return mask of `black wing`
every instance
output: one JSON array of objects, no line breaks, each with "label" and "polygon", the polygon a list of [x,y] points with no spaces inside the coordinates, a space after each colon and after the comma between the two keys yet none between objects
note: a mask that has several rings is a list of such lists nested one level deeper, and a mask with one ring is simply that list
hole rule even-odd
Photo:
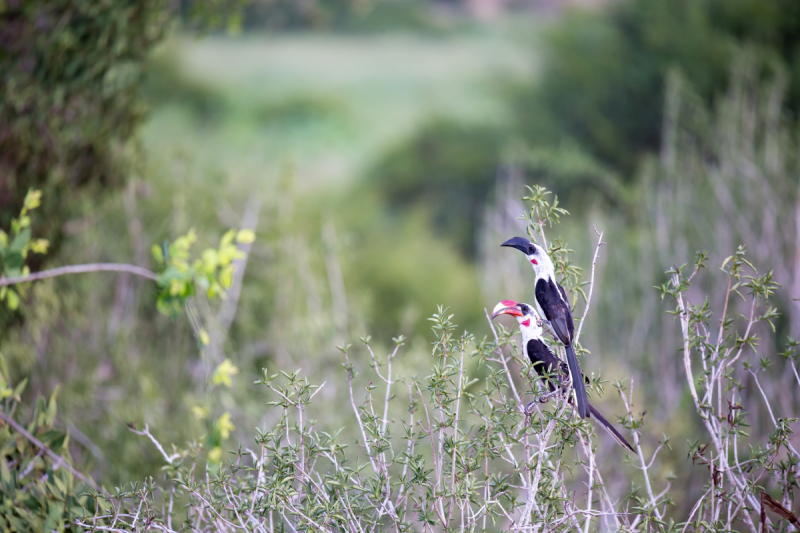
[{"label": "black wing", "polygon": [[574,322],[573,317],[571,313],[571,309],[569,305],[569,298],[568,300],[564,287],[557,283],[558,288],[563,296],[563,301],[566,302],[567,326],[569,332],[570,340],[574,339]]},{"label": "black wing", "polygon": [[[557,357],[544,342],[538,339],[530,339],[527,344],[526,351],[530,361],[539,375],[543,377],[560,378],[556,371],[558,369],[559,374],[565,376],[569,376],[569,369],[568,365]],[[550,391],[554,391],[556,385],[551,378],[547,380]],[[589,378],[584,375],[583,377],[586,384],[590,384]]]},{"label": "black wing", "polygon": [[588,401],[578,361],[572,344],[574,332],[574,323],[564,289],[550,278],[537,281],[535,292],[537,302],[544,313],[546,318],[550,323],[557,337],[564,344],[567,356],[567,360],[576,395],[578,414],[583,418],[589,417]]},{"label": "black wing", "polygon": [[529,340],[526,348],[527,354],[531,363],[540,376],[545,377],[550,391],[554,391],[558,385],[552,378],[557,378],[559,374],[569,376],[569,370],[566,364],[561,361],[546,345],[542,340],[538,339]]},{"label": "black wing", "polygon": [[536,283],[535,292],[535,296],[540,307],[544,313],[546,318],[551,324],[556,335],[565,346],[569,346],[572,341],[574,333],[574,325],[570,309],[565,296],[562,298],[564,294],[563,288],[558,285],[551,279],[541,279]]}]

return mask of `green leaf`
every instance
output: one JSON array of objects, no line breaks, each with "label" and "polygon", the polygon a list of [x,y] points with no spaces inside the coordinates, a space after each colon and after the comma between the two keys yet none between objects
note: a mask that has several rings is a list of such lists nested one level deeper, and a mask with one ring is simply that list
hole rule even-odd
[{"label": "green leaf", "polygon": [[40,254],[46,254],[50,243],[48,240],[44,239],[35,239],[30,245],[30,249],[35,253]]},{"label": "green leaf", "polygon": [[18,400],[19,400],[22,393],[27,385],[28,379],[26,376],[14,389],[13,393],[13,397]]},{"label": "green leaf", "polygon": [[17,234],[9,247],[9,251],[13,253],[17,253],[21,255],[30,240],[31,234],[31,228],[26,228]]},{"label": "green leaf", "polygon": [[21,252],[8,252],[4,259],[4,264],[6,268],[6,275],[9,277],[15,277],[20,274],[14,274],[11,272],[19,272],[24,263],[24,258]]},{"label": "green leaf", "polygon": [[232,244],[233,240],[236,235],[236,231],[232,229],[231,229],[222,236],[220,248],[221,247],[222,248],[230,244]]},{"label": "green leaf", "polygon": [[255,241],[255,231],[247,229],[243,229],[238,232],[236,236],[236,242],[243,244],[249,244]]},{"label": "green leaf", "polygon": [[60,385],[56,385],[50,398],[48,404],[45,422],[47,426],[52,426],[55,420],[57,409],[56,399],[60,389]]},{"label": "green leaf", "polygon": [[8,308],[13,311],[17,309],[19,305],[19,298],[17,294],[13,290],[9,290],[6,296]]},{"label": "green leaf", "polygon": [[8,468],[8,464],[6,460],[2,460],[4,461],[0,461],[0,480],[3,484],[10,485],[12,481],[10,472]]},{"label": "green leaf", "polygon": [[35,209],[41,205],[41,201],[42,191],[33,189],[28,191],[24,200],[24,209],[29,211]]},{"label": "green leaf", "polygon": [[151,252],[155,260],[159,263],[164,263],[164,256],[161,247],[155,244],[151,247]]}]

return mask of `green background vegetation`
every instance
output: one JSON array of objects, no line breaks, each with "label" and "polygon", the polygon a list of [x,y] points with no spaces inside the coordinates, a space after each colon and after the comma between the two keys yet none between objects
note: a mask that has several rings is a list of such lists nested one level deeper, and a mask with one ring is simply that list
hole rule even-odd
[{"label": "green background vegetation", "polygon": [[[64,1],[0,3],[0,227],[6,228],[30,188],[42,189],[43,205],[33,219],[36,236],[51,240],[51,253],[30,263],[33,269],[84,262],[125,262],[155,268],[149,247],[196,229],[203,249],[217,243],[227,227],[239,227],[247,210],[258,212],[257,239],[251,251],[234,322],[220,349],[240,370],[231,388],[209,385],[215,362],[203,355],[186,316],[171,320],[155,311],[155,286],[125,275],[101,274],[59,278],[31,285],[19,311],[0,310],[0,348],[13,382],[29,379],[19,410],[32,413],[35,399],[60,387],[58,427],[69,430],[75,463],[101,483],[121,484],[157,473],[162,459],[145,441],[128,432],[127,422],[148,423],[163,442],[184,443],[208,435],[210,421],[229,411],[236,428],[227,445],[247,440],[252,428],[269,422],[263,392],[252,385],[263,372],[300,368],[315,381],[328,380],[314,416],[335,429],[345,424],[346,413],[321,408],[342,403],[341,358],[335,346],[369,333],[383,349],[399,334],[409,341],[398,371],[409,376],[423,372],[432,339],[426,319],[440,303],[449,306],[458,324],[480,337],[488,333],[483,312],[501,298],[531,299],[530,274],[515,253],[495,247],[522,228],[515,225],[525,184],[542,184],[554,191],[571,215],[553,231],[574,249],[573,261],[588,270],[596,238],[592,224],[605,233],[593,314],[585,329],[586,368],[610,380],[635,375],[655,446],[662,432],[671,435],[676,449],[657,464],[661,476],[689,471],[685,451],[698,421],[674,416],[689,400],[680,378],[676,325],[664,314],[655,289],[668,268],[691,261],[696,250],[708,249],[716,265],[744,241],[759,269],[774,268],[784,289],[775,334],[765,329],[759,357],[780,353],[787,335],[800,335],[800,314],[792,300],[800,271],[796,269],[797,133],[800,87],[800,5],[790,0],[622,0],[583,10],[565,7],[557,15],[519,6],[483,21],[458,2],[338,1],[312,3],[312,11],[297,10],[294,2],[181,2],[177,11],[160,1],[90,2]],[[787,415],[797,412],[797,391],[776,385],[774,395]],[[701,469],[679,476],[673,485],[691,492]],[[766,185],[756,190],[740,161],[744,156]],[[611,414],[620,410],[617,399],[609,394],[598,402]],[[780,385],[787,376],[780,360],[771,371]],[[193,415],[197,405],[211,410],[207,420]],[[764,221],[765,207],[780,223]],[[611,481],[625,485],[622,471]]]}]

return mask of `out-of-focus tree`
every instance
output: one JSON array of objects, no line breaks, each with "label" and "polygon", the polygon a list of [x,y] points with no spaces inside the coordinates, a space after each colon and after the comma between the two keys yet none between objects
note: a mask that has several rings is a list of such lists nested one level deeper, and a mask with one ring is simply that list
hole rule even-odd
[{"label": "out-of-focus tree", "polygon": [[[200,0],[182,0],[181,5],[181,16],[189,25],[204,28],[226,26],[229,30],[258,32],[263,31],[288,31],[302,29],[333,29],[338,31],[371,32],[399,29],[419,31],[439,30],[439,23],[431,14],[431,8],[439,2],[428,0],[308,0],[304,1],[288,0],[215,0],[211,2]],[[199,26],[195,21],[199,18]]]},{"label": "out-of-focus tree", "polygon": [[370,171],[370,179],[381,191],[390,206],[396,210],[421,207],[429,213],[435,230],[452,238],[460,249],[470,255],[475,251],[475,230],[481,221],[486,197],[494,186],[494,179],[502,148],[507,137],[499,128],[489,126],[473,127],[445,119],[433,120],[417,134],[384,155]]},{"label": "out-of-focus tree", "polygon": [[[763,66],[757,74],[764,81],[777,69],[784,71],[787,85],[784,113],[794,114],[800,109],[800,50],[794,37],[800,30],[800,4],[791,0],[677,0],[669,3],[656,0],[624,0],[607,4],[603,9],[569,11],[548,30],[543,65],[538,84],[527,83],[509,88],[509,101],[517,126],[500,138],[483,126],[443,126],[434,122],[381,158],[372,172],[379,186],[395,207],[414,209],[422,205],[433,210],[436,228],[458,239],[463,249],[474,251],[474,225],[482,216],[486,198],[492,194],[497,168],[511,163],[537,182],[555,190],[567,205],[585,205],[599,199],[610,208],[625,214],[630,223],[637,219],[643,206],[637,200],[643,158],[656,153],[661,148],[666,80],[669,71],[678,72],[691,83],[697,103],[708,108],[727,89],[731,64],[747,49]],[[514,157],[508,158],[508,139],[521,139],[528,149],[513,150]],[[446,221],[459,210],[458,224]]]},{"label": "out-of-focus tree", "polygon": [[[67,220],[77,217],[105,191],[119,188],[135,170],[137,159],[135,132],[146,116],[146,106],[141,91],[150,52],[166,35],[178,12],[168,0],[127,0],[98,2],[26,0],[11,0],[0,5],[0,77],[3,97],[0,101],[0,225],[6,225],[21,209],[28,189],[41,189],[46,219],[37,222],[41,236],[51,243],[51,253],[58,250]],[[214,2],[192,12],[192,22],[198,27],[214,27],[235,18],[237,2]],[[8,311],[0,311],[0,324],[8,323]],[[34,271],[42,265],[38,258],[29,265]]]},{"label": "out-of-focus tree", "polygon": [[0,11],[0,76],[3,86],[3,97],[0,101],[0,222],[5,223],[18,213],[29,188],[43,189],[44,210],[48,213],[39,230],[57,248],[64,222],[76,213],[76,207],[101,189],[121,185],[130,159],[128,142],[144,115],[144,106],[138,91],[147,54],[163,36],[169,22],[167,4],[164,0],[125,0],[117,2],[33,1],[8,1]]},{"label": "out-of-focus tree", "polygon": [[791,0],[681,0],[670,2],[654,0],[624,0],[598,12],[571,12],[553,29],[548,38],[549,49],[540,87],[522,90],[516,99],[517,116],[526,138],[533,144],[555,146],[566,140],[574,141],[603,164],[632,181],[641,155],[659,149],[666,74],[670,68],[678,68],[707,103],[726,88],[731,61],[740,53],[742,44],[752,46],[765,64],[783,63],[789,71],[788,109],[796,111],[800,102],[800,52],[795,37],[800,29],[800,4]]},{"label": "out-of-focus tree", "polygon": [[[3,96],[0,100],[0,225],[7,226],[11,218],[19,212],[30,188],[44,191],[42,211],[48,215],[36,219],[39,235],[51,243],[51,252],[57,251],[63,238],[65,222],[81,215],[84,206],[93,202],[105,191],[121,187],[135,162],[135,147],[131,139],[145,115],[145,106],[139,93],[148,53],[163,37],[170,21],[168,6],[165,0],[125,0],[110,2],[94,2],[26,0],[6,2],[0,10],[0,76]],[[5,337],[9,330],[6,326],[22,316],[3,307],[0,311],[0,329]],[[31,268],[36,271],[43,262],[42,255],[31,259]]]}]

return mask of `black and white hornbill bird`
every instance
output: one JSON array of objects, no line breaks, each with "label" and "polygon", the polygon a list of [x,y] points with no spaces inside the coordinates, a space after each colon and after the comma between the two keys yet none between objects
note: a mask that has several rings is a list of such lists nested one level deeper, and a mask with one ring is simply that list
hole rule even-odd
[{"label": "black and white hornbill bird", "polygon": [[568,365],[576,397],[576,404],[578,415],[583,418],[587,418],[589,414],[588,400],[584,383],[581,377],[581,371],[573,345],[574,337],[574,323],[568,299],[562,286],[556,282],[554,266],[552,261],[546,251],[541,247],[522,237],[515,237],[504,242],[501,246],[513,247],[523,252],[535,271],[535,305],[540,317],[548,322],[551,328],[559,340],[565,347]]},{"label": "black and white hornbill bird", "polygon": [[[505,300],[497,304],[493,311],[492,318],[505,314],[516,316],[523,339],[523,349],[537,373],[545,380],[550,391],[554,392],[558,389],[563,388],[569,378],[569,367],[556,356],[542,340],[542,330],[530,305],[509,300]],[[587,401],[588,410],[591,414],[614,438],[621,446],[635,453],[634,449],[622,435]]]}]

